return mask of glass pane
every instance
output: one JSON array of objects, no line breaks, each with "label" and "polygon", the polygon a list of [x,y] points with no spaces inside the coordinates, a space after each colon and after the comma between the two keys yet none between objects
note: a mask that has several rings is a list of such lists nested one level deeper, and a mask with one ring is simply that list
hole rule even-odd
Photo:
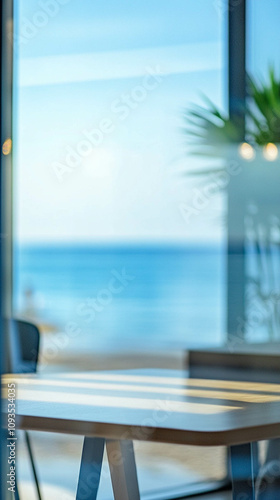
[{"label": "glass pane", "polygon": [[[277,47],[280,41],[280,35],[277,22],[280,11],[280,6],[278,0],[272,0],[268,3],[263,0],[247,0],[247,64],[249,73],[259,77],[267,78],[269,67],[274,66],[278,71],[279,59],[279,54]],[[267,36],[269,32],[272,36]]]},{"label": "glass pane", "polygon": [[[36,0],[18,1],[15,38],[16,70],[15,229],[15,314],[39,323],[42,334],[41,370],[78,370],[143,367],[183,368],[186,347],[195,344],[219,344],[224,340],[225,290],[224,226],[223,219],[225,206],[223,194],[218,193],[210,173],[206,181],[190,174],[217,167],[217,162],[193,155],[185,130],[184,111],[204,102],[203,93],[223,110],[223,16],[212,1],[158,0],[135,2],[109,0],[105,3],[90,1],[46,1],[39,7]],[[191,483],[222,479],[225,475],[224,450],[215,451],[215,465],[211,464],[213,453],[181,447],[140,444],[137,450],[141,488],[145,492],[180,489]],[[44,464],[48,478],[61,485],[61,475],[54,474],[55,463],[46,458]],[[70,471],[77,467],[80,448],[80,441],[68,459]],[[52,438],[62,453],[73,442],[56,436]],[[69,484],[65,473],[65,483],[74,488],[74,474]],[[110,494],[105,480],[103,498]],[[38,448],[45,439],[39,434]],[[201,12],[208,23],[201,23]],[[194,453],[196,461],[189,460]]]},{"label": "glass pane", "polygon": [[[18,16],[17,75],[17,101],[18,109],[15,189],[17,202],[15,220],[16,239],[18,243],[16,282],[16,310],[39,316],[41,322],[65,330],[70,320],[82,329],[82,334],[68,340],[68,349],[127,347],[128,342],[138,344],[144,331],[153,330],[149,344],[183,347],[192,342],[221,342],[223,329],[223,280],[221,202],[218,196],[205,196],[192,178],[184,176],[186,169],[198,170],[210,162],[186,154],[185,137],[181,130],[183,111],[195,102],[201,102],[201,92],[220,106],[222,102],[222,65],[221,20],[212,2],[144,2],[131,4],[127,2],[109,2],[106,7],[85,1],[82,9],[74,2],[61,6],[55,15],[46,14],[41,19],[35,2],[20,2]],[[116,278],[124,267],[129,277],[115,292],[108,290],[109,283]],[[202,8],[209,22],[203,27],[199,20]],[[40,21],[48,15],[48,23],[39,28]],[[189,218],[186,212],[189,206],[196,213]],[[204,306],[203,318],[198,310],[202,299]]]},{"label": "glass pane", "polygon": [[247,339],[252,342],[257,341],[265,342],[270,341],[279,341],[280,312],[279,308],[280,286],[279,276],[280,264],[280,219],[278,186],[280,181],[279,145],[280,139],[279,90],[274,91],[280,87],[279,57],[277,46],[280,40],[280,36],[277,21],[280,14],[280,3],[274,0],[268,3],[261,0],[248,0],[248,72],[252,79],[256,82],[259,94],[257,102],[255,89],[250,90],[249,104],[254,112],[256,119],[254,124],[247,123],[256,133],[255,156],[253,163],[254,169],[247,168],[243,175],[244,194],[246,198],[245,217],[245,233],[247,244],[246,280],[247,296],[247,321],[244,328]]}]

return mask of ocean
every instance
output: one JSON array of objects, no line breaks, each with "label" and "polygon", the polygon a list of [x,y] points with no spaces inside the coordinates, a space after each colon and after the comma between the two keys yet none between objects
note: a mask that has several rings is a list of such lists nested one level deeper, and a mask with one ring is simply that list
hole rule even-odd
[{"label": "ocean", "polygon": [[30,317],[41,323],[53,325],[60,331],[70,333],[66,349],[82,351],[150,349],[181,349],[191,345],[218,344],[224,339],[226,302],[225,255],[221,247],[128,245],[124,246],[57,245],[41,246],[17,246],[14,256],[14,293],[16,315]]}]

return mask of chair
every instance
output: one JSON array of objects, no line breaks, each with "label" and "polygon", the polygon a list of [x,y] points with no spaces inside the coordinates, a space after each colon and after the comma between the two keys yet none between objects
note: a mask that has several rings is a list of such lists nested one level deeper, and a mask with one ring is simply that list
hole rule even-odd
[{"label": "chair", "polygon": [[[14,319],[6,320],[8,356],[7,359],[7,371],[11,373],[35,373],[37,369],[40,341],[40,332],[36,325],[25,321]],[[35,483],[38,497],[38,500],[42,500],[38,477],[36,469],[29,435],[27,431],[24,431],[25,440],[30,460]],[[17,497],[19,498],[18,492]]]}]

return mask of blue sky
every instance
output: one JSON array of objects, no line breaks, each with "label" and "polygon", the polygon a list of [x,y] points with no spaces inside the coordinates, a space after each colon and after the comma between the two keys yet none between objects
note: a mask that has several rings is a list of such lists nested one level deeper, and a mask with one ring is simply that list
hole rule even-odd
[{"label": "blue sky", "polygon": [[[218,10],[214,2],[207,0],[171,0],[144,0],[140,1],[122,0],[106,0],[102,3],[95,0],[64,0],[66,4],[60,6],[57,12],[53,17],[49,16],[49,23],[40,29],[36,38],[36,43],[26,44],[22,52],[22,57],[31,57],[62,54],[68,54],[94,51],[102,51],[150,48],[168,44],[177,45],[188,43],[208,42],[219,39],[218,20]],[[19,5],[19,18],[17,27],[20,35],[26,18],[31,23],[43,4],[48,4],[47,0],[20,0]]]},{"label": "blue sky", "polygon": [[[23,241],[183,241],[221,238],[221,227],[212,221],[221,210],[221,200],[212,200],[206,211],[189,224],[183,219],[178,207],[183,202],[191,203],[193,186],[190,181],[183,180],[181,173],[186,166],[197,166],[198,161],[184,153],[184,139],[180,129],[183,108],[200,100],[200,92],[205,93],[220,106],[225,106],[224,25],[223,3],[206,0],[162,0],[122,1],[64,0],[21,0],[16,14],[15,63],[16,84],[15,135],[15,176],[16,208],[15,223],[16,237]],[[100,122],[110,120],[111,126],[87,157],[79,157],[76,168],[70,171],[66,160],[68,151],[76,152],[85,137],[84,131],[100,130]],[[56,168],[57,164],[66,165],[67,171],[59,180]],[[143,92],[143,84],[147,81],[158,84]],[[147,80],[148,74],[160,71],[160,78]],[[256,59],[252,58],[252,65],[256,68]],[[129,98],[129,105],[124,103],[124,98]],[[123,108],[123,115],[115,110]]]}]

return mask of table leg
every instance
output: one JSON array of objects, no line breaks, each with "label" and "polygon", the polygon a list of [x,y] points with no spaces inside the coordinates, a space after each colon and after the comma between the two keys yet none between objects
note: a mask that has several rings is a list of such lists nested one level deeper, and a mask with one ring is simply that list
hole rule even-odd
[{"label": "table leg", "polygon": [[137,475],[135,459],[133,445],[132,441],[124,440],[120,441],[112,440],[107,440],[106,443],[107,453],[111,476],[114,495],[114,500],[140,500],[140,496]]},{"label": "table leg", "polygon": [[76,500],[96,500],[100,481],[101,472],[104,450],[104,438],[95,438],[85,437],[84,440],[82,456],[79,477],[76,498]]},{"label": "table leg", "polygon": [[16,500],[20,500],[20,498],[18,489],[17,478],[15,481],[15,490],[14,499]]},{"label": "table leg", "polygon": [[232,480],[233,494],[232,496],[233,500],[239,500],[243,499],[250,500],[255,500],[254,482],[255,476],[254,472],[253,443],[238,445],[231,446],[231,464]]},{"label": "table leg", "polygon": [[33,475],[37,492],[38,500],[42,500],[42,497],[40,488],[39,481],[35,464],[30,440],[29,435],[27,431],[24,431],[24,434],[28,452],[31,464]]}]

